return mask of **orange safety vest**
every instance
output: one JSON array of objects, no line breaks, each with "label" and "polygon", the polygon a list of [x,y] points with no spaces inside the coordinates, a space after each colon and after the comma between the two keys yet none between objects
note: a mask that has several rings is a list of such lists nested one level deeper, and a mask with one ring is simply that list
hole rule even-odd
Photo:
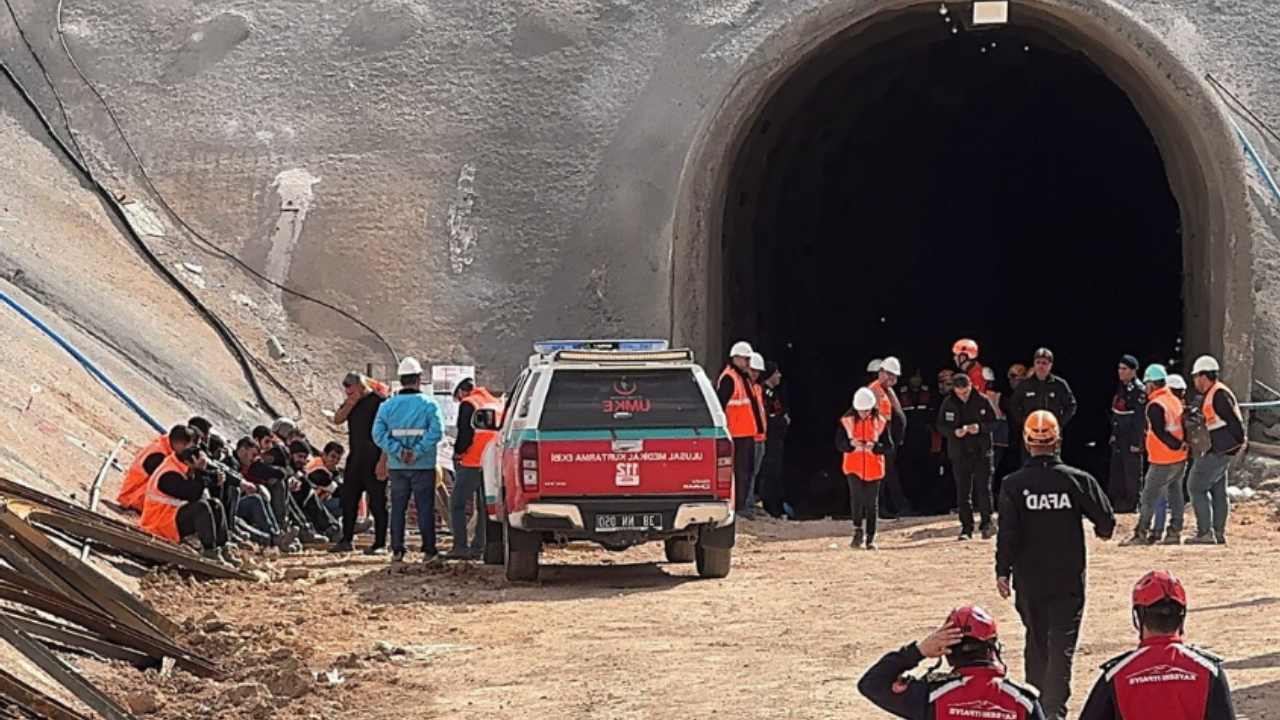
[{"label": "orange safety vest", "polygon": [[[470,468],[478,468],[482,466],[483,454],[488,446],[497,436],[497,431],[476,429],[474,433],[474,437],[472,443],[458,460],[460,466]],[[489,409],[493,410],[500,423],[503,409],[501,401],[490,393],[485,387],[475,387],[472,392],[461,402],[471,405],[474,410]]]},{"label": "orange safety vest", "polygon": [[144,462],[146,458],[158,453],[168,456],[172,454],[172,448],[167,434],[163,434],[154,440],[137,454],[133,462],[126,473],[121,489],[117,496],[117,503],[121,506],[139,511],[143,510],[145,495],[149,476],[144,467]]},{"label": "orange safety vest", "polygon": [[734,386],[734,392],[726,406],[725,411],[729,434],[734,438],[754,438],[757,434],[757,430],[754,412],[752,408],[752,398],[742,377],[732,366],[727,366],[720,375],[720,382],[727,376],[732,379]]},{"label": "orange safety vest", "polygon": [[[1214,405],[1214,398],[1219,391],[1226,392],[1231,399],[1235,401],[1236,397],[1230,389],[1219,381],[1215,381],[1213,385],[1205,395],[1202,410],[1206,425],[1206,429],[1211,433],[1227,426],[1226,421],[1217,415]],[[1244,420],[1237,402],[1233,402],[1233,410],[1236,417],[1243,427]]]},{"label": "orange safety vest", "polygon": [[[755,402],[759,415],[762,420],[767,417],[765,412],[763,386],[759,383],[754,383],[752,387]],[[764,442],[767,438],[767,424],[762,424],[761,432],[757,433],[753,438],[758,442]]]},{"label": "orange safety vest", "polygon": [[[330,475],[332,482],[332,472],[325,466],[323,457],[314,457],[306,463],[303,470],[304,478],[309,478],[312,473],[318,470],[323,470]],[[332,484],[328,487],[313,488],[318,495],[325,497],[332,495],[333,489]]]},{"label": "orange safety vest", "polygon": [[154,536],[176,543],[181,541],[176,518],[179,509],[185,505],[186,501],[166,495],[158,486],[159,479],[168,472],[178,472],[186,477],[189,468],[174,455],[169,455],[150,477],[145,488],[144,504],[140,524],[142,530]]},{"label": "orange safety vest", "polygon": [[[853,475],[866,482],[881,480],[886,476],[886,461],[884,455],[874,453],[871,449],[856,449],[851,452],[844,453],[842,468],[845,475]],[[886,427],[886,421],[878,416],[863,418],[853,415],[848,415],[841,418],[841,422],[851,443],[863,443],[871,445],[878,441]]]},{"label": "orange safety vest", "polygon": [[873,380],[867,387],[875,393],[877,400],[877,411],[880,417],[887,422],[891,420],[893,416],[893,404],[888,392],[881,384],[878,380]]},{"label": "orange safety vest", "polygon": [[980,393],[985,394],[988,388],[988,382],[983,375],[983,367],[981,363],[973,361],[969,369],[963,372],[969,377],[972,386]]},{"label": "orange safety vest", "polygon": [[[1156,403],[1163,409],[1165,420],[1165,430],[1179,440],[1184,440],[1184,431],[1182,420],[1184,409],[1182,403],[1168,387],[1159,388],[1148,394],[1148,404]],[[1183,462],[1188,458],[1188,452],[1185,442],[1181,450],[1172,450],[1156,436],[1149,426],[1146,435],[1146,448],[1150,463],[1154,465],[1171,465]]]}]

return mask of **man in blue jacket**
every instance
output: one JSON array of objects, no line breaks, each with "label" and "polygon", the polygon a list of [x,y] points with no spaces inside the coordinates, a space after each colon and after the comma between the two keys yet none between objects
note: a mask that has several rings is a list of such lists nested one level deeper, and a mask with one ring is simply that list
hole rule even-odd
[{"label": "man in blue jacket", "polygon": [[426,562],[433,562],[437,556],[435,533],[435,490],[437,446],[443,435],[443,425],[439,408],[435,401],[421,391],[422,366],[415,358],[407,357],[400,363],[398,371],[401,388],[396,395],[382,403],[378,410],[373,427],[373,440],[386,453],[390,475],[391,515],[390,520],[392,563],[402,562],[405,554],[405,530],[408,505],[411,494],[415,503]]}]

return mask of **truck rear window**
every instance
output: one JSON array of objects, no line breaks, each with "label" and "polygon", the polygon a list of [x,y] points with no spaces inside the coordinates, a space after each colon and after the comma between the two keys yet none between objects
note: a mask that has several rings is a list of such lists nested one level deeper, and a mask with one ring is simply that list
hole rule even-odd
[{"label": "truck rear window", "polygon": [[707,403],[692,371],[685,369],[666,370],[610,370],[596,371],[558,370],[553,374],[538,427],[543,430],[573,430],[641,428],[710,427],[713,422]]}]

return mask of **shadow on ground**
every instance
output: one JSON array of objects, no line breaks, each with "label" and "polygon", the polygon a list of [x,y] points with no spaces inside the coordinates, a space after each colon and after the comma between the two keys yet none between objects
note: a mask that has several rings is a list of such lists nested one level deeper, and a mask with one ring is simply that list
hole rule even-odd
[{"label": "shadow on ground", "polygon": [[1238,720],[1280,720],[1280,680],[1242,689],[1233,689],[1234,706]]},{"label": "shadow on ground", "polygon": [[[1255,656],[1256,657],[1233,660],[1223,663],[1223,667],[1228,670],[1249,670],[1275,668],[1280,667],[1280,652],[1267,654]],[[1280,708],[1280,702],[1277,707]]]},{"label": "shadow on ground", "polygon": [[1280,603],[1280,597],[1260,597],[1253,599],[1225,604],[1214,605],[1201,607],[1194,607],[1189,610],[1190,613],[1196,613],[1213,611],[1232,610],[1265,606]]}]

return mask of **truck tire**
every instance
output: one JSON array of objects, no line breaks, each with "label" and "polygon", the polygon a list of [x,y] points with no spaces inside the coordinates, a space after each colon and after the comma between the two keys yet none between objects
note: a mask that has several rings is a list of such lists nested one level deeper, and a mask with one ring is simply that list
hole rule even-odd
[{"label": "truck tire", "polygon": [[668,538],[664,540],[664,548],[667,561],[674,563],[687,563],[695,561],[695,544],[692,538],[679,537],[681,538]]},{"label": "truck tire", "polygon": [[730,573],[731,564],[732,548],[724,548],[708,547],[700,542],[696,545],[695,552],[696,567],[700,577],[707,578],[724,578]]},{"label": "truck tire", "polygon": [[496,566],[504,564],[505,547],[504,524],[485,518],[485,544],[483,552],[483,564]]},{"label": "truck tire", "polygon": [[515,529],[504,523],[505,537],[505,574],[509,581],[533,582],[539,578],[539,557],[541,546],[541,536],[537,534]]}]

